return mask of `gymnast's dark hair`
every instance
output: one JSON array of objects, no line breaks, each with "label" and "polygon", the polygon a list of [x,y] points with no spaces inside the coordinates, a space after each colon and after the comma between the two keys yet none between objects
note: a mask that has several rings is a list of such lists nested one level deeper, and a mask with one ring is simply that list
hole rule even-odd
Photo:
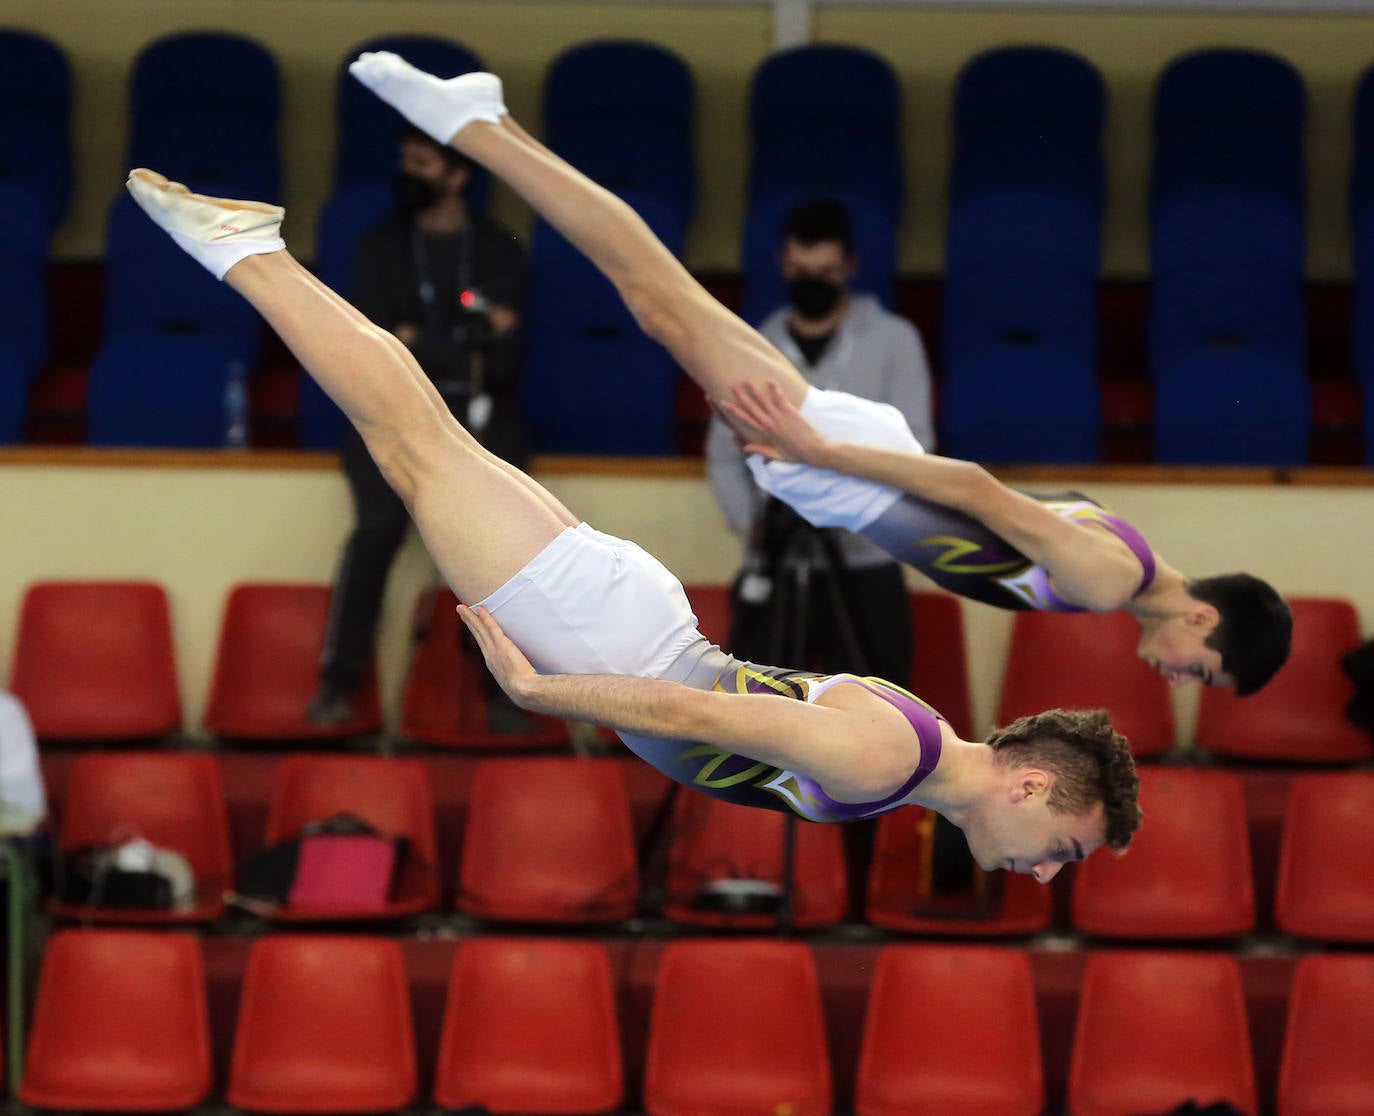
[{"label": "gymnast's dark hair", "polygon": [[1218,625],[1204,642],[1206,646],[1221,653],[1223,670],[1234,678],[1238,696],[1248,696],[1263,688],[1281,668],[1289,655],[1293,624],[1291,610],[1274,588],[1264,581],[1246,573],[1232,573],[1189,581],[1185,587],[1192,597],[1216,608],[1220,616]]},{"label": "gymnast's dark hair", "polygon": [[803,245],[809,246],[829,241],[840,241],[846,255],[851,255],[854,247],[854,235],[851,217],[843,205],[834,199],[822,198],[801,203],[789,212],[783,222],[782,231],[783,240],[794,240]]},{"label": "gymnast's dark hair", "polygon": [[478,168],[476,162],[466,155],[449,145],[439,142],[423,130],[408,122],[403,122],[398,129],[398,142],[416,142],[428,146],[442,154],[450,170],[462,168],[472,172]]}]

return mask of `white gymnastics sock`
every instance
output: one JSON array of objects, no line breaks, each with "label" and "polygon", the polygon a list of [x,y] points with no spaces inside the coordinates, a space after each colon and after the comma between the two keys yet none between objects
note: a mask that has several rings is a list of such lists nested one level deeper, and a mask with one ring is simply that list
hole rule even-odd
[{"label": "white gymnastics sock", "polygon": [[126,185],[135,200],[148,216],[194,259],[221,280],[231,267],[248,256],[284,250],[285,244],[278,231],[285,213],[281,207],[257,202],[220,199],[192,193],[181,183],[171,182],[156,172],[140,168],[130,172]]},{"label": "white gymnastics sock", "polygon": [[495,124],[506,111],[500,79],[493,74],[477,72],[443,80],[417,69],[396,54],[389,52],[366,52],[349,65],[350,72],[384,101],[399,111],[404,117],[438,142],[446,144],[470,121],[480,120]]}]

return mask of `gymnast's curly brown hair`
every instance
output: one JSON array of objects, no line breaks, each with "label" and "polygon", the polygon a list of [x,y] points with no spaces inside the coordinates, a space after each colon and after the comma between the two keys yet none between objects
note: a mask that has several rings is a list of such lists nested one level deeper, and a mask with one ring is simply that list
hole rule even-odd
[{"label": "gymnast's curly brown hair", "polygon": [[1139,780],[1126,737],[1114,731],[1106,710],[1072,711],[1056,709],[1020,718],[989,736],[987,744],[994,749],[996,762],[1005,766],[1039,768],[1054,776],[1047,805],[1057,813],[1084,814],[1100,801],[1103,805],[1106,824],[1106,844],[1115,851],[1124,851],[1141,825],[1142,813],[1138,800]]}]

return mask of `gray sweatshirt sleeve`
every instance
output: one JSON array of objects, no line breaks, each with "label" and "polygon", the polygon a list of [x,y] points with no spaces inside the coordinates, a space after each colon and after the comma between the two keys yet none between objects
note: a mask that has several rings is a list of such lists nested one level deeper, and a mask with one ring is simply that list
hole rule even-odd
[{"label": "gray sweatshirt sleeve", "polygon": [[905,319],[893,318],[887,357],[889,364],[886,373],[888,393],[886,400],[902,412],[915,436],[925,450],[933,451],[935,447],[935,433],[932,413],[930,372],[924,345],[917,330]]},{"label": "gray sweatshirt sleeve", "polygon": [[711,417],[705,444],[706,467],[708,483],[730,529],[735,535],[748,537],[762,501],[762,494],[755,484],[746,464],[744,455],[735,442],[733,434],[717,417]]}]

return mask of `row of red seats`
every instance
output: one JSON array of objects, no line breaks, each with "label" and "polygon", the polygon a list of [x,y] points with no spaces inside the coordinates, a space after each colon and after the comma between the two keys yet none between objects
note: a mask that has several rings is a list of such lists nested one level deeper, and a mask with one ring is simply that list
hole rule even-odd
[{"label": "row of red seats", "polygon": [[[561,757],[508,757],[481,761],[473,778],[455,907],[467,915],[494,920],[596,924],[634,916],[641,886],[630,807],[619,762]],[[1126,857],[1094,856],[1076,869],[1073,892],[1073,924],[1086,934],[1127,939],[1206,939],[1247,934],[1256,926],[1256,903],[1244,797],[1239,779],[1221,770],[1148,766],[1141,771],[1145,824]],[[71,767],[61,814],[59,846],[70,849],[136,835],[184,854],[202,883],[202,902],[193,913],[142,915],[153,921],[202,921],[220,916],[233,868],[219,761],[213,755],[172,753],[82,753]],[[1286,933],[1324,941],[1374,942],[1374,773],[1321,773],[1294,779],[1283,836],[1276,902],[1276,923]],[[333,917],[399,916],[437,908],[442,894],[432,798],[425,768],[418,760],[293,754],[277,766],[264,844],[289,839],[310,822],[343,812],[359,815],[380,831],[408,838],[413,854],[387,908],[334,913]],[[773,916],[719,914],[695,909],[693,899],[705,885],[719,878],[781,879],[784,815],[725,804],[691,791],[678,797],[668,864],[669,917],[685,923],[755,929],[776,925]],[[903,932],[988,935],[1037,933],[1051,926],[1051,891],[1025,876],[1007,876],[1002,914],[996,919],[923,918],[912,911],[923,885],[924,811],[913,807],[880,818],[867,892],[867,918],[876,925]],[[797,926],[815,928],[840,923],[850,903],[840,827],[804,824],[798,828],[795,915]],[[62,908],[69,916],[100,917],[88,908]],[[109,911],[104,917],[130,920],[130,911]]]},{"label": "row of red seats", "polygon": [[[24,595],[10,686],[26,704],[41,739],[145,739],[182,730],[182,717],[167,599],[160,586],[146,583],[41,583]],[[368,675],[354,722],[323,728],[307,723],[304,712],[316,684],[328,605],[328,587],[307,585],[240,585],[227,599],[203,727],[225,738],[302,740],[377,731],[382,726],[375,675]],[[1295,629],[1291,660],[1262,694],[1241,700],[1221,689],[1203,693],[1195,737],[1201,747],[1220,755],[1285,761],[1347,763],[1374,757],[1370,739],[1343,717],[1354,688],[1340,671],[1340,657],[1360,641],[1359,619],[1348,600],[1294,599]],[[1167,685],[1135,657],[1136,625],[1123,613],[1071,616],[1027,612],[1017,615],[998,713],[999,723],[1048,708],[1107,708],[1139,757],[1157,756],[1174,748],[1175,729]],[[488,733],[479,661],[464,648],[453,595],[445,590],[424,595],[416,606],[417,641],[402,700],[401,733],[405,738],[438,745],[547,747],[566,741],[564,725],[545,718],[523,738]],[[909,687],[944,713],[962,736],[973,732],[960,604],[946,595],[918,593],[912,595],[915,661]],[[727,640],[730,624],[728,593],[720,587],[688,588],[705,634],[719,643]]]},{"label": "row of red seats", "polygon": [[[44,959],[21,1096],[27,1104],[58,1110],[142,1111],[186,1108],[203,1102],[212,1091],[213,1070],[202,951],[193,935],[63,930],[51,939]],[[242,988],[226,1091],[229,1103],[244,1110],[277,1113],[381,1113],[411,1104],[420,1089],[405,959],[395,942],[379,938],[282,935],[260,938],[252,946]],[[642,1108],[655,1116],[690,1116],[703,1112],[827,1114],[834,1106],[829,1050],[814,955],[798,942],[679,940],[661,947],[648,1032]],[[625,1101],[625,1076],[614,980],[606,948],[596,943],[487,937],[462,941],[451,970],[432,1097],[447,1108],[481,1104],[496,1112],[596,1113],[613,1111]],[[889,946],[879,954],[869,989],[853,1104],[857,1116],[939,1111],[954,1116],[1038,1116],[1045,1104],[1042,1046],[1031,970],[1026,953],[985,946]],[[1178,952],[1101,952],[1089,956],[1082,983],[1069,1079],[1069,1110],[1076,1116],[1118,1116],[1171,1109],[1189,1097],[1228,1101],[1252,1116],[1259,1104],[1240,968],[1230,955]],[[1314,954],[1297,963],[1278,1087],[1278,1116],[1374,1112],[1374,1068],[1365,1049],[1374,1025],[1374,957]]]}]

